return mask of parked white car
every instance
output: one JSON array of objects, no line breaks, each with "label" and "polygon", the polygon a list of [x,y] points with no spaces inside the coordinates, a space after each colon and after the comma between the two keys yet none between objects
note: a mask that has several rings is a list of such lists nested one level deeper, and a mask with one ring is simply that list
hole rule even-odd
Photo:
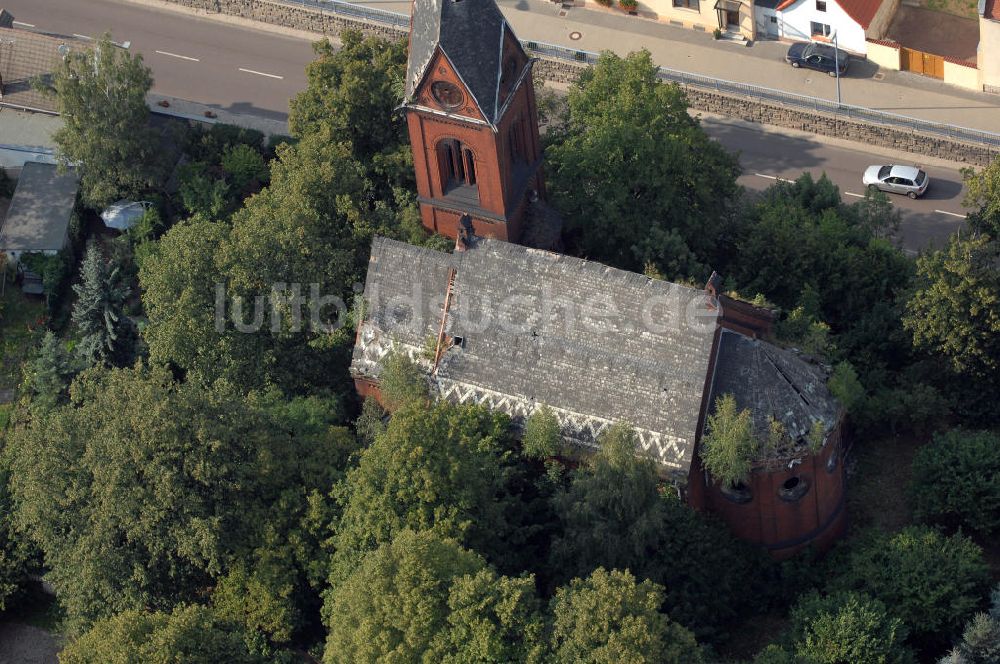
[{"label": "parked white car", "polygon": [[904,194],[913,199],[923,195],[928,188],[930,180],[924,171],[912,166],[890,165],[872,165],[867,168],[863,177],[863,183],[869,188],[894,193]]}]

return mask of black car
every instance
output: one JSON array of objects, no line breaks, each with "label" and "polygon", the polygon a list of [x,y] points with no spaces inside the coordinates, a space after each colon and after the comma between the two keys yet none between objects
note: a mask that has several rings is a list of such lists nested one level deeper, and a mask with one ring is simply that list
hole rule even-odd
[{"label": "black car", "polygon": [[794,67],[804,67],[827,73],[831,76],[837,76],[835,63],[839,64],[839,71],[841,76],[845,75],[848,67],[848,55],[829,45],[814,43],[795,43],[789,49],[784,59]]}]

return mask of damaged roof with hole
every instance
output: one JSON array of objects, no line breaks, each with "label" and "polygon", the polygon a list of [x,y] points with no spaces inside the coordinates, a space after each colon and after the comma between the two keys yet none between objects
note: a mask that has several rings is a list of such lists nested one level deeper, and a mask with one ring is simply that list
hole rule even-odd
[{"label": "damaged roof with hole", "polygon": [[406,99],[412,99],[439,47],[451,63],[473,97],[487,121],[495,124],[498,114],[498,95],[501,72],[501,53],[505,34],[511,29],[493,0],[415,0],[413,5],[406,84]]},{"label": "damaged roof with hole", "polygon": [[826,433],[833,429],[839,418],[839,405],[826,386],[828,375],[826,368],[794,351],[780,348],[772,344],[724,329],[721,334],[709,405],[710,411],[720,396],[732,394],[740,410],[749,409],[752,413],[754,432],[762,441],[768,437],[771,417],[780,422],[793,442],[800,442],[808,435],[817,420],[822,422]]},{"label": "damaged roof with hole", "polygon": [[[718,313],[702,290],[656,280],[597,263],[499,241],[477,239],[474,248],[450,255],[385,239],[374,240],[365,291],[366,313],[354,353],[352,373],[359,378],[377,378],[381,361],[393,346],[422,363],[440,396],[456,402],[479,403],[501,410],[519,420],[545,404],[554,410],[568,439],[592,446],[600,432],[620,420],[636,426],[643,449],[661,465],[686,473],[692,457]],[[435,349],[450,284],[444,327],[446,339],[435,371],[426,349]]]}]

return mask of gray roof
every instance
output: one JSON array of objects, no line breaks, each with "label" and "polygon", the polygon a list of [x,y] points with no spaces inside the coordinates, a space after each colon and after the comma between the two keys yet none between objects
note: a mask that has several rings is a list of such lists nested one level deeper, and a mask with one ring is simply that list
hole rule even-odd
[{"label": "gray roof", "polygon": [[6,27],[0,29],[0,62],[3,78],[3,98],[0,105],[46,111],[57,111],[55,97],[38,91],[31,85],[34,78],[47,79],[59,65],[63,56],[60,51],[80,51],[88,48],[88,43],[78,38]]},{"label": "gray roof", "polygon": [[702,290],[656,280],[584,260],[497,241],[478,239],[473,249],[451,255],[384,239],[374,240],[365,293],[368,309],[354,353],[351,372],[360,377],[377,377],[383,357],[394,346],[433,369],[422,350],[437,339],[451,270],[455,270],[446,323],[446,335],[463,339],[443,353],[432,382],[442,397],[459,402],[476,402],[506,412],[519,421],[542,405],[550,406],[559,418],[566,438],[590,446],[607,426],[624,419],[636,427],[643,450],[663,466],[685,473],[692,458],[718,313]]},{"label": "gray roof", "polygon": [[504,34],[511,29],[493,0],[414,0],[405,96],[411,100],[439,46],[443,51],[470,92],[487,121],[495,124],[499,114],[498,94]]},{"label": "gray roof", "polygon": [[760,439],[766,439],[772,417],[783,424],[793,443],[800,442],[811,430],[814,422],[821,421],[827,434],[836,426],[839,415],[839,404],[829,392],[826,385],[828,375],[824,368],[805,359],[797,353],[757,339],[752,339],[729,330],[722,330],[711,392],[709,409],[713,409],[717,399],[726,394],[733,394],[740,409],[751,409],[755,432]]},{"label": "gray roof", "polygon": [[68,227],[75,203],[78,186],[76,175],[72,171],[59,175],[56,166],[34,162],[26,162],[22,170],[6,218],[0,231],[0,251],[31,252],[62,250],[66,240]]}]

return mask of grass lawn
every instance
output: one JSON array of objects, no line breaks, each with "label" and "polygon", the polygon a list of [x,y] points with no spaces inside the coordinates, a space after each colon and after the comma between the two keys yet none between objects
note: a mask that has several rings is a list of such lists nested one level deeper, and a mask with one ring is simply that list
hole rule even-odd
[{"label": "grass lawn", "polygon": [[6,395],[8,399],[13,397],[12,391],[16,390],[22,379],[21,365],[31,355],[44,331],[44,317],[46,313],[44,301],[40,299],[30,298],[22,294],[19,288],[8,280],[4,293],[0,300],[0,379],[0,395]]},{"label": "grass lawn", "polygon": [[978,18],[977,7],[977,0],[923,0],[922,5],[924,8],[951,14],[967,18]]}]

